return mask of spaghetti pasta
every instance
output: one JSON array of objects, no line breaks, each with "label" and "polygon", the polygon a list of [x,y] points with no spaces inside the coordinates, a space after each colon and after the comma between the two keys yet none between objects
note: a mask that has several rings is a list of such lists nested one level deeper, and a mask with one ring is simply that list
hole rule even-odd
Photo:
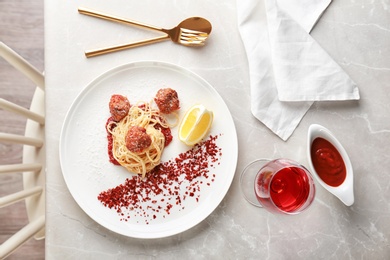
[{"label": "spaghetti pasta", "polygon": [[[166,144],[165,136],[161,129],[169,129],[170,126],[165,118],[161,115],[159,110],[152,107],[152,103],[138,102],[130,107],[128,114],[118,122],[113,120],[107,124],[106,128],[108,133],[112,134],[112,154],[116,161],[130,172],[140,174],[144,177],[146,173],[150,171],[158,165],[160,164],[163,150]],[[146,129],[146,133],[151,137],[151,144],[146,148],[139,152],[134,152],[129,150],[126,145],[126,136],[129,130],[129,129],[134,126],[142,127]]]}]

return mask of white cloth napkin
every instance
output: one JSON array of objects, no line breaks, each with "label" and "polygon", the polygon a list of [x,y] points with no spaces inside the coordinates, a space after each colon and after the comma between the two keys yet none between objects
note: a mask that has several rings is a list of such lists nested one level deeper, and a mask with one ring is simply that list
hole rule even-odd
[{"label": "white cloth napkin", "polygon": [[319,45],[310,35],[309,33],[332,0],[237,0],[238,20],[239,30],[246,50],[249,66],[251,93],[251,108],[253,115],[262,122],[283,140],[287,140],[296,128],[303,117],[314,101],[325,100],[344,100],[359,99],[359,92],[356,85],[341,68]]}]

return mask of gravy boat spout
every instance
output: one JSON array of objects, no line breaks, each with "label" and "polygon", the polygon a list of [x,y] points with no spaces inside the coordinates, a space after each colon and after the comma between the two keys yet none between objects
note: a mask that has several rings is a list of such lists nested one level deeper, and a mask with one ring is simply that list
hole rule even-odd
[{"label": "gravy boat spout", "polygon": [[[353,177],[353,171],[351,162],[347,153],[341,144],[331,132],[326,128],[317,124],[311,124],[308,130],[307,153],[310,169],[317,181],[327,190],[343,202],[347,206],[351,206],[354,202]],[[337,175],[335,168],[334,168],[337,163]],[[343,162],[344,168],[342,165]]]}]

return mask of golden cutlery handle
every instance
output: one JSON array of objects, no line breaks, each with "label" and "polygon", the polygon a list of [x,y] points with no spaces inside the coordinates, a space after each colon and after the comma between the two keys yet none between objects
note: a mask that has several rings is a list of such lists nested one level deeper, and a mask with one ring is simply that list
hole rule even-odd
[{"label": "golden cutlery handle", "polygon": [[139,26],[142,27],[154,30],[159,31],[165,32],[163,28],[161,28],[143,23],[132,20],[127,19],[118,17],[116,16],[106,14],[96,11],[81,7],[78,8],[78,13],[90,16],[107,20],[116,22],[121,23]]},{"label": "golden cutlery handle", "polygon": [[123,50],[140,46],[162,41],[170,38],[169,37],[168,35],[163,35],[165,36],[161,36],[146,40],[144,40],[127,44],[120,45],[99,49],[87,51],[85,52],[85,56],[88,58],[104,54],[111,53],[117,51]]}]

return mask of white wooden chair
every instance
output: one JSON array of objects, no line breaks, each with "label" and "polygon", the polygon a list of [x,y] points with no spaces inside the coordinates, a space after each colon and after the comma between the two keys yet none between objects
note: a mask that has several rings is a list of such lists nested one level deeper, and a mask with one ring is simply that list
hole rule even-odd
[{"label": "white wooden chair", "polygon": [[9,238],[0,246],[0,259],[5,258],[31,238],[42,239],[45,237],[45,158],[44,135],[44,125],[45,121],[44,112],[44,76],[35,68],[10,48],[0,41],[0,56],[34,82],[37,86],[31,103],[30,110],[10,102],[0,97],[0,108],[14,113],[27,118],[26,127],[24,136],[7,133],[0,133],[0,142],[14,143],[23,145],[23,159],[21,164],[16,164],[0,165],[0,174],[11,173],[18,173],[23,172],[23,190],[0,198],[0,208],[8,206],[18,201],[25,200],[28,219],[30,223]]}]

